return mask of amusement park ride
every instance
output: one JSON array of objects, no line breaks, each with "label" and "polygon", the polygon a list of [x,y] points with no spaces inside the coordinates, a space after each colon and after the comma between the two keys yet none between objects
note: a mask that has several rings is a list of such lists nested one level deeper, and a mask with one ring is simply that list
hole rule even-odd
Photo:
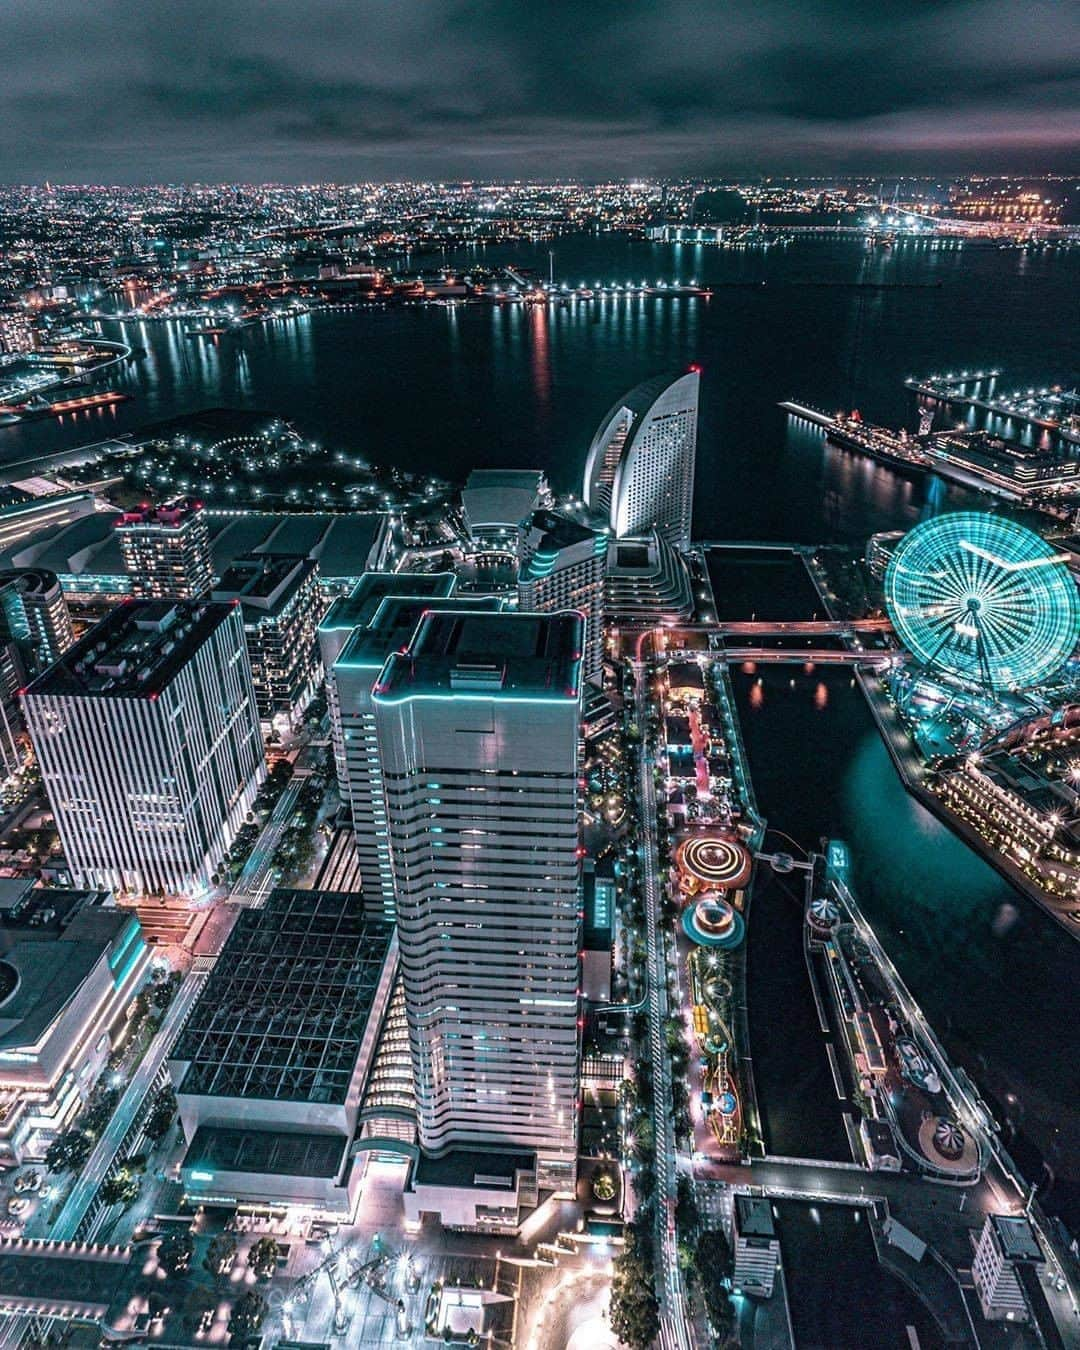
[{"label": "amusement park ride", "polygon": [[885,574],[886,606],[898,637],[930,677],[995,696],[1007,693],[1025,694],[1058,674],[1075,648],[1080,631],[1080,597],[1066,558],[1033,531],[1006,518],[973,512],[958,512],[930,518],[906,534],[894,550]]}]

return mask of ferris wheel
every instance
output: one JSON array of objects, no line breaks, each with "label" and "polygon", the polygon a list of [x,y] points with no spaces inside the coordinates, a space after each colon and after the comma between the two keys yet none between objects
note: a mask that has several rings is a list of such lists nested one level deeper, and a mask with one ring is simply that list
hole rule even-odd
[{"label": "ferris wheel", "polygon": [[992,690],[1027,689],[1057,673],[1075,648],[1080,630],[1080,601],[1076,584],[1064,557],[1033,531],[1006,519],[982,513],[960,512],[942,515],[923,522],[903,537],[892,555],[885,576],[886,607],[898,635],[918,662],[936,671]]}]

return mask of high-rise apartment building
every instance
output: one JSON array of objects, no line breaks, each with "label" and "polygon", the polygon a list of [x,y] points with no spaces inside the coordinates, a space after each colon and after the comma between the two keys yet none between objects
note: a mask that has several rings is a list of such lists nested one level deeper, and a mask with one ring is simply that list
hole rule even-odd
[{"label": "high-rise apartment building", "polygon": [[296,723],[318,688],[321,665],[316,629],[327,605],[318,583],[318,565],[313,559],[261,552],[237,559],[222,575],[210,593],[213,600],[240,604],[260,721],[269,726],[278,721],[285,727]]},{"label": "high-rise apartment building", "polygon": [[661,537],[676,549],[687,549],[691,535],[700,375],[694,367],[679,377],[663,376],[644,382],[615,403],[601,423],[591,443],[586,460],[583,497],[595,515],[607,521],[616,538],[646,534],[655,527]]},{"label": "high-rise apartment building", "polygon": [[575,1180],[578,1075],[579,885],[579,735],[583,622],[578,614],[467,613],[450,611],[424,616],[406,650],[390,657],[373,688],[378,753],[381,761],[421,1147],[428,1156],[466,1155],[473,1179],[496,1170],[475,1163],[482,1152],[533,1156],[538,1186],[566,1192]]},{"label": "high-rise apartment building", "polygon": [[524,523],[519,558],[518,603],[520,610],[545,613],[576,609],[586,620],[583,665],[583,679],[594,685],[602,685],[604,632],[603,628],[604,582],[608,534],[591,529],[555,512],[546,510],[536,512]]},{"label": "high-rise apartment building", "polygon": [[208,889],[253,800],[264,771],[263,749],[239,606],[208,603],[131,602],[117,607],[26,689],[22,699],[24,715],[70,869],[77,883],[129,893],[200,894]]},{"label": "high-rise apartment building", "polygon": [[197,599],[205,596],[214,580],[208,528],[201,503],[182,499],[159,507],[147,506],[122,514],[116,525],[124,564],[132,579],[132,594],[138,598],[163,599]]},{"label": "high-rise apartment building", "polygon": [[29,568],[0,571],[0,608],[7,634],[15,642],[23,655],[27,676],[39,674],[60,657],[74,642],[74,634],[68,605],[58,578],[54,573],[42,569]]}]

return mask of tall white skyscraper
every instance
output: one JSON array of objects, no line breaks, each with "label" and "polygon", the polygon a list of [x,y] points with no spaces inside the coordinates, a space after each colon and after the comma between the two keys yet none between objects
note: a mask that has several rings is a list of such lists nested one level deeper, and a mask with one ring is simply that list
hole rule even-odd
[{"label": "tall white skyscraper", "polygon": [[647,534],[655,527],[662,538],[677,549],[687,549],[691,536],[700,374],[695,366],[679,377],[662,376],[642,383],[614,404],[601,423],[587,453],[583,497],[592,511],[608,521],[617,538]]},{"label": "tall white skyscraper", "polygon": [[23,693],[24,715],[68,862],[77,884],[136,894],[156,893],[194,895],[206,891],[252,802],[264,772],[263,748],[239,605],[146,600],[118,606]]},{"label": "tall white skyscraper", "polygon": [[[380,902],[385,917],[394,918],[395,906],[385,791],[378,752],[372,691],[380,670],[391,653],[407,646],[424,614],[450,609],[494,612],[502,608],[502,600],[494,596],[457,599],[451,597],[401,594],[384,596],[366,626],[356,628],[335,661],[330,675],[334,695],[331,703],[335,745],[340,743],[343,772],[338,779],[342,800],[347,805],[353,827],[361,884],[370,903]],[[399,583],[405,591],[410,578],[404,574]]]},{"label": "tall white skyscraper", "polygon": [[421,1147],[428,1154],[487,1149],[535,1152],[539,1186],[567,1190],[575,1176],[578,1075],[579,887],[579,733],[583,624],[579,614],[467,613],[450,611],[425,616],[406,650],[390,657],[374,688],[374,709],[384,786]]},{"label": "tall white skyscraper", "polygon": [[553,511],[544,510],[536,512],[523,523],[519,561],[518,604],[520,610],[545,613],[576,609],[586,620],[583,665],[583,679],[594,685],[601,686],[603,673],[603,620],[605,567],[609,540],[607,533],[593,530]]}]

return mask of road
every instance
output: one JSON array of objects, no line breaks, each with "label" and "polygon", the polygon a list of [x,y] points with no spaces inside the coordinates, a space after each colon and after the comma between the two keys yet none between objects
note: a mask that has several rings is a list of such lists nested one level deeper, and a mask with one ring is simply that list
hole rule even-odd
[{"label": "road", "polygon": [[190,973],[183,981],[167,1011],[161,1026],[149,1046],[67,1200],[47,1235],[53,1241],[73,1240],[128,1133],[190,1010],[206,979],[206,971],[198,970]]},{"label": "road", "polygon": [[272,880],[273,859],[295,809],[299,794],[309,771],[296,771],[279,798],[240,874],[230,897],[235,902],[261,907]]},{"label": "road", "polygon": [[[666,940],[660,912],[660,885],[656,833],[657,811],[653,761],[643,740],[639,766],[639,787],[642,828],[642,881],[646,913],[647,963],[649,991],[648,1022],[654,1081],[654,1119],[657,1189],[656,1218],[662,1350],[691,1350],[692,1340],[678,1262],[674,1221],[677,1186],[676,1149],[673,1126],[671,1070],[662,1029],[667,1015],[667,963]],[[636,717],[643,734],[648,724],[648,686],[647,667],[635,661]]]}]

